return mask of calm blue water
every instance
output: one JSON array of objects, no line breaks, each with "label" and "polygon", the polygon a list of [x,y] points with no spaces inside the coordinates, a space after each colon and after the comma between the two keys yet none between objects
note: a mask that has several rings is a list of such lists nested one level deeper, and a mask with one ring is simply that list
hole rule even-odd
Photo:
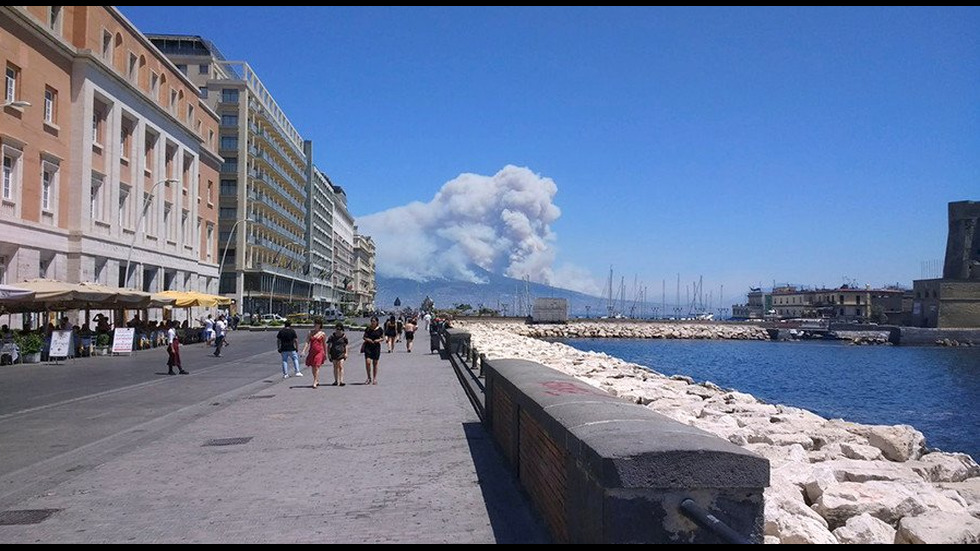
[{"label": "calm blue water", "polygon": [[965,348],[878,346],[854,346],[832,341],[775,342],[759,341],[615,339],[565,339],[559,341],[584,351],[603,352],[627,361],[646,366],[665,375],[687,375],[699,382],[712,381],[720,386],[751,394],[769,403],[790,405],[810,410],[826,418],[838,418],[866,424],[909,424],[923,432],[928,447],[967,453],[980,460],[980,347]]}]

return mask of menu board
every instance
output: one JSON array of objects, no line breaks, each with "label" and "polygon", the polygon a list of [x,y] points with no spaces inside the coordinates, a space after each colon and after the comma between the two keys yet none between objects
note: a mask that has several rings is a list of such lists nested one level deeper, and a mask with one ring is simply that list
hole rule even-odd
[{"label": "menu board", "polygon": [[112,353],[131,353],[133,349],[133,345],[135,330],[134,328],[115,328],[112,346]]}]

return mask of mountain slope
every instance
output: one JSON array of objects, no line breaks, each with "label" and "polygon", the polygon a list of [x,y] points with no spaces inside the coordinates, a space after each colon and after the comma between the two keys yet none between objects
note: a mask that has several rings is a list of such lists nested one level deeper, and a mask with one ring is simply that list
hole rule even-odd
[{"label": "mountain slope", "polygon": [[599,316],[605,313],[607,299],[568,290],[498,275],[478,269],[473,269],[487,282],[477,283],[455,280],[439,279],[422,282],[401,278],[377,278],[377,296],[375,302],[379,309],[390,311],[395,309],[394,303],[397,298],[402,308],[409,307],[417,310],[426,296],[432,299],[437,309],[450,308],[457,304],[469,304],[474,310],[484,307],[497,310],[506,315],[526,315],[527,311],[521,311],[537,297],[568,298],[570,314]]}]

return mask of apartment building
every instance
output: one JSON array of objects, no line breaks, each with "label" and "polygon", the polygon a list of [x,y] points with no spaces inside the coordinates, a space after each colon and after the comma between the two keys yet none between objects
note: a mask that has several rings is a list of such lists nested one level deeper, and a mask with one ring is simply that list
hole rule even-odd
[{"label": "apartment building", "polygon": [[200,99],[196,87],[158,49],[115,8],[102,6],[0,6],[0,63],[6,71],[0,129],[3,169],[0,197],[0,276],[6,284],[41,277],[73,282],[90,281],[156,292],[171,289],[216,292],[218,285],[217,235],[218,206],[216,193],[222,159],[217,153],[218,114]]},{"label": "apartment building", "polygon": [[311,302],[311,312],[318,315],[333,314],[340,310],[339,305],[335,303],[333,278],[334,236],[334,198],[333,185],[325,174],[313,165],[309,198],[310,208],[309,226],[311,267],[310,272],[312,289]]},{"label": "apartment building", "polygon": [[353,287],[355,307],[359,311],[373,311],[377,309],[375,303],[376,292],[375,273],[375,258],[376,254],[375,245],[371,237],[358,233],[355,225],[354,244],[354,283]]},{"label": "apartment building", "polygon": [[310,193],[311,163],[307,144],[249,64],[241,61],[228,61],[212,43],[199,36],[151,34],[149,38],[195,86],[195,92],[219,116],[218,149],[224,160],[220,168],[219,209],[219,236],[224,245],[220,293],[235,298],[246,314],[306,312],[314,290],[310,238]]},{"label": "apartment building", "polygon": [[333,303],[344,312],[349,312],[355,309],[357,305],[354,290],[354,241],[355,229],[354,220],[347,208],[347,198],[346,193],[342,187],[335,185],[331,187],[334,195],[333,233],[333,265],[332,282],[334,293]]}]

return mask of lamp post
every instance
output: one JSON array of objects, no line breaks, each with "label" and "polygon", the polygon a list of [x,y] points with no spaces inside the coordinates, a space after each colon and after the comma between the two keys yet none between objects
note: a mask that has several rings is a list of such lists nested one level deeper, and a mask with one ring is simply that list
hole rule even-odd
[{"label": "lamp post", "polygon": [[152,186],[148,195],[144,201],[142,210],[134,232],[133,240],[129,248],[124,276],[124,284],[128,287],[131,258],[134,247],[147,211],[156,189],[159,185],[167,183],[179,183],[176,179],[169,178],[157,182]]},{"label": "lamp post", "polygon": [[17,108],[30,107],[32,104],[29,102],[21,100],[5,100],[1,105],[0,103],[0,108],[13,107]]},{"label": "lamp post", "polygon": [[[273,270],[272,284],[270,290],[269,303],[269,307],[268,314],[272,314],[273,302],[273,296],[275,289],[275,284],[277,273]],[[274,269],[278,267],[278,261],[281,254],[288,246],[293,245],[304,245],[296,241],[291,242],[282,246],[277,253],[273,260]]]},{"label": "lamp post", "polygon": [[222,255],[219,266],[219,291],[220,293],[221,281],[221,275],[223,271],[225,259],[233,236],[236,230],[238,225],[243,222],[254,222],[254,220],[249,218],[242,218],[244,219],[237,220],[233,226],[230,232]]}]

